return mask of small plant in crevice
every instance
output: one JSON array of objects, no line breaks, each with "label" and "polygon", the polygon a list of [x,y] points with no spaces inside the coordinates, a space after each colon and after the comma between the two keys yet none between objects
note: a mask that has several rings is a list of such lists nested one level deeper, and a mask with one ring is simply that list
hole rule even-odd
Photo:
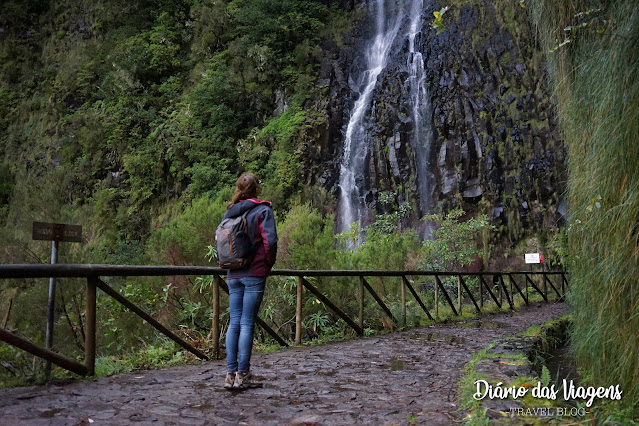
[{"label": "small plant in crevice", "polygon": [[437,35],[445,31],[446,27],[443,21],[444,16],[449,9],[449,6],[445,6],[438,11],[433,12],[434,19],[431,24],[431,28],[435,29]]}]

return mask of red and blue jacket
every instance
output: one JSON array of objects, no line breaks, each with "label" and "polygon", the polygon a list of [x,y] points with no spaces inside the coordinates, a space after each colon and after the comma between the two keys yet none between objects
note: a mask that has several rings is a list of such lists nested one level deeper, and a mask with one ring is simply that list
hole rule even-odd
[{"label": "red and blue jacket", "polygon": [[247,210],[249,212],[246,217],[249,235],[254,235],[254,242],[256,246],[256,251],[253,260],[246,269],[228,270],[227,279],[233,279],[247,277],[265,277],[269,275],[276,258],[278,241],[274,216],[271,206],[271,202],[252,198],[231,205],[224,214],[223,219],[237,217],[243,215]]}]

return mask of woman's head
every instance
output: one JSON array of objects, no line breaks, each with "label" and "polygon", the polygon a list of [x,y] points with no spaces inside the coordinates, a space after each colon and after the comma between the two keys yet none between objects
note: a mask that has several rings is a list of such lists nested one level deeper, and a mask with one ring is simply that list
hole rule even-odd
[{"label": "woman's head", "polygon": [[248,199],[257,197],[261,193],[261,189],[258,178],[252,173],[246,172],[241,175],[238,179],[236,183],[236,187],[232,199],[232,203],[234,204],[240,201]]}]

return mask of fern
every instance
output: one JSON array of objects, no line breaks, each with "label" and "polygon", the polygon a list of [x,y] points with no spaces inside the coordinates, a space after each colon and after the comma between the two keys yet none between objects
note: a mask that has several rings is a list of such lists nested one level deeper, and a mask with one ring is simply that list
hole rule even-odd
[{"label": "fern", "polygon": [[548,386],[549,383],[551,378],[549,369],[544,365],[542,368],[541,378],[541,382],[544,387]]}]

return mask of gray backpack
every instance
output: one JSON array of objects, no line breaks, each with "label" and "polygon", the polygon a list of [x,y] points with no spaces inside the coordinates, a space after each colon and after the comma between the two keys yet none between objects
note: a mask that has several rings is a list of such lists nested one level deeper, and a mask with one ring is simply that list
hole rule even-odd
[{"label": "gray backpack", "polygon": [[230,270],[233,269],[242,269],[248,266],[251,262],[255,253],[255,247],[252,236],[249,235],[248,223],[246,218],[250,209],[240,216],[231,218],[227,218],[223,220],[216,230],[216,247],[218,260],[221,268]]}]

